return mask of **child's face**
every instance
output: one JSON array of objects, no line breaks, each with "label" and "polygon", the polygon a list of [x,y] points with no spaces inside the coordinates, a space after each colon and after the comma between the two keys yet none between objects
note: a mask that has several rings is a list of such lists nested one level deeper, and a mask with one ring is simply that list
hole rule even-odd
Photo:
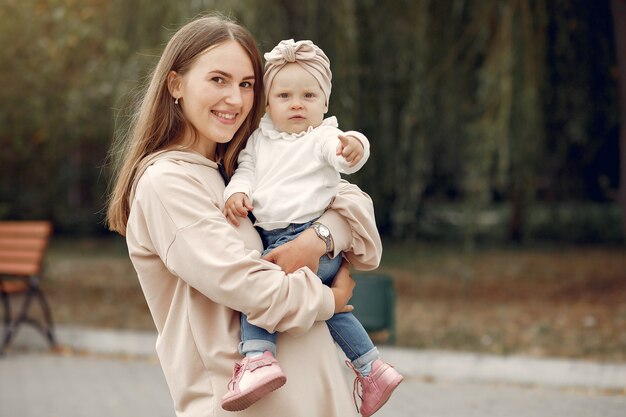
[{"label": "child's face", "polygon": [[326,98],[316,79],[298,64],[294,63],[288,63],[276,75],[269,90],[266,110],[269,114],[277,130],[290,133],[299,133],[306,130],[311,126],[316,127],[322,123],[324,115],[327,111]]}]

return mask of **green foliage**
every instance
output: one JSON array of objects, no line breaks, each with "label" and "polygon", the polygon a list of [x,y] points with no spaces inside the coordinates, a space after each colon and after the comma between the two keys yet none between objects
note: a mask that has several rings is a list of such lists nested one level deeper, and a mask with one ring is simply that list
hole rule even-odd
[{"label": "green foliage", "polygon": [[0,95],[0,145],[4,149],[0,158],[2,169],[0,193],[9,206],[9,214],[13,217],[42,217],[61,218],[67,226],[93,229],[93,209],[101,203],[96,193],[99,188],[97,168],[106,149],[111,126],[110,106],[116,80],[109,75],[115,61],[111,59],[116,49],[116,37],[111,37],[107,18],[109,1],[4,1],[0,15],[0,24],[3,28],[0,37],[0,46],[5,64],[3,70],[5,78]]},{"label": "green foliage", "polygon": [[[60,231],[85,232],[104,231],[100,223],[109,171],[101,169],[114,131],[124,126],[129,107],[172,32],[193,17],[216,10],[234,18],[252,30],[263,53],[285,38],[312,39],[328,53],[334,69],[330,113],[338,116],[342,128],[362,130],[371,140],[372,156],[362,171],[350,178],[368,192],[375,201],[379,226],[384,235],[407,239],[451,233],[470,243],[484,238],[483,215],[495,203],[507,213],[496,239],[536,237],[532,208],[535,201],[552,203],[568,200],[610,202],[617,186],[615,81],[611,74],[614,58],[608,1],[588,2],[520,0],[373,1],[336,0],[331,7],[319,0],[302,3],[279,0],[207,0],[156,2],[145,0],[4,0],[0,6],[0,57],[4,63],[0,98],[0,218],[52,218]],[[429,222],[443,204],[464,205],[463,222]]]},{"label": "green foliage", "polygon": [[[565,241],[574,243],[615,244],[624,244],[624,239],[621,226],[622,219],[619,205],[614,203],[571,202],[547,204],[540,202],[529,204],[526,211],[525,232],[527,242],[552,242]],[[422,212],[417,222],[419,236],[433,241],[465,243],[467,249],[471,249],[476,245],[503,244],[509,241],[509,226],[513,214],[509,204],[494,204],[479,206],[474,205],[470,202],[458,203],[439,203],[429,204]],[[467,242],[466,230],[471,230],[473,234],[471,241]]]}]

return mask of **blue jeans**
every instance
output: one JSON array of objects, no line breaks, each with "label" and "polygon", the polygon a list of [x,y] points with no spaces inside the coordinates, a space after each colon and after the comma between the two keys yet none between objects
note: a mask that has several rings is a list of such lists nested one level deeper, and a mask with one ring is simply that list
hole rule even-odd
[{"label": "blue jeans", "polygon": [[[357,368],[378,358],[378,350],[373,344],[362,325],[352,313],[337,313],[326,322],[334,340]],[[269,350],[276,356],[276,333],[270,333],[264,329],[253,325],[248,322],[246,317],[242,312],[241,317],[241,341],[239,349],[242,354],[252,351],[262,351]],[[313,221],[302,224],[291,224],[285,228],[268,231],[258,228],[265,248],[263,255],[267,254],[273,249],[296,238],[301,233],[309,227]],[[320,258],[317,274],[325,285],[330,286],[341,264],[342,260],[341,256],[331,259],[327,254]]]}]

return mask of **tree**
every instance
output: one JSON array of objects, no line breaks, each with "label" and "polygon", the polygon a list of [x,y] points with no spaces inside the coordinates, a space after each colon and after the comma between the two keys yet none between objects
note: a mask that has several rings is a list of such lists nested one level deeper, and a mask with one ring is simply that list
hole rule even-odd
[{"label": "tree", "polygon": [[[626,92],[624,0],[587,2],[526,0],[336,0],[330,9],[322,0],[309,0],[304,6],[288,0],[202,0],[167,2],[143,0],[6,0],[0,3],[0,61],[5,62],[0,102],[0,218],[51,218],[57,231],[100,231],[107,172],[100,169],[115,129],[122,132],[134,102],[171,33],[195,16],[216,10],[239,21],[253,33],[262,52],[270,50],[281,38],[312,39],[329,55],[333,69],[333,87],[329,115],[337,115],[342,128],[359,130],[369,136],[373,153],[365,168],[349,178],[372,196],[381,234],[396,239],[440,237],[477,241],[485,232],[520,240],[531,233],[534,204],[547,201],[552,219],[560,218],[559,203],[592,201],[611,206],[610,222],[615,223],[615,195],[618,189],[617,78],[613,71],[616,49],[619,55],[622,132],[620,197],[626,226]],[[615,38],[611,29],[611,16],[615,21]]]}]

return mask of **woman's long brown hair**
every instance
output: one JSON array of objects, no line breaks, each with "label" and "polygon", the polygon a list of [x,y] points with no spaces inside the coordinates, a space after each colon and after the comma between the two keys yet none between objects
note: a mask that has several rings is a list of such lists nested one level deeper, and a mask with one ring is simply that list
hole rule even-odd
[{"label": "woman's long brown hair", "polygon": [[255,40],[247,29],[219,15],[213,15],[194,20],[177,31],[167,44],[159,61],[152,73],[149,83],[131,118],[128,129],[118,134],[110,152],[110,157],[114,163],[114,178],[109,196],[106,221],[110,230],[126,235],[126,229],[131,203],[129,199],[131,191],[136,179],[138,165],[146,156],[166,148],[181,137],[186,128],[194,132],[193,128],[185,119],[181,107],[175,104],[167,85],[167,76],[172,70],[183,76],[187,72],[200,54],[209,48],[231,40],[238,42],[247,53],[252,63],[255,78],[253,107],[247,117],[234,136],[232,140],[224,144],[218,144],[216,152],[216,161],[220,162],[229,176],[233,174],[236,167],[238,154],[245,146],[247,139],[258,125],[263,109],[262,62]]}]

